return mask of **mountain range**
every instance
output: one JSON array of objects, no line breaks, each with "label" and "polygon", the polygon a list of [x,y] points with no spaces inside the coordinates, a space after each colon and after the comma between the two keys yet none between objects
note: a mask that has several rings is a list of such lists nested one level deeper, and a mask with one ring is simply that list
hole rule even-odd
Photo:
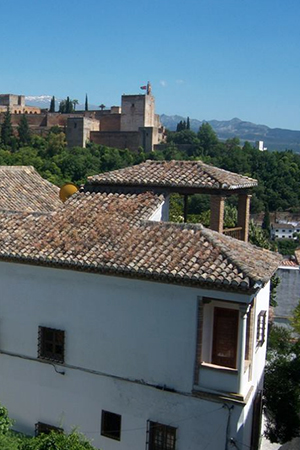
[{"label": "mountain range", "polygon": [[[190,124],[191,130],[197,132],[199,128],[204,122],[208,122],[212,127],[220,140],[226,140],[234,137],[238,137],[242,143],[248,140],[252,145],[257,141],[264,141],[264,146],[271,150],[282,150],[289,149],[300,153],[300,131],[277,128],[271,128],[265,125],[259,125],[251,122],[240,120],[238,117],[233,119],[224,121],[212,120],[207,120],[190,119]],[[161,122],[168,130],[175,131],[178,123],[187,119],[178,115],[169,116],[161,113],[160,118]],[[49,108],[51,96],[45,95],[40,96],[30,96],[26,97],[26,104],[43,108]],[[78,111],[84,109],[84,105],[79,103],[76,108]],[[100,108],[94,105],[89,104],[89,110],[98,109]],[[57,109],[61,99],[56,99],[56,105]]]},{"label": "mountain range", "polygon": [[[190,119],[190,129],[196,132],[200,129],[199,128],[204,122],[208,122],[212,127],[220,140],[226,140],[237,136],[242,142],[249,141],[252,145],[257,141],[264,141],[264,147],[266,147],[270,150],[281,150],[290,149],[296,152],[300,152],[300,131],[277,128],[271,128],[265,125],[259,125],[249,122],[241,120],[237,118],[225,121],[211,120],[206,121],[204,120]],[[178,123],[187,119],[186,118],[178,115],[170,116],[163,114],[160,117],[162,124],[171,131],[175,131]]]}]

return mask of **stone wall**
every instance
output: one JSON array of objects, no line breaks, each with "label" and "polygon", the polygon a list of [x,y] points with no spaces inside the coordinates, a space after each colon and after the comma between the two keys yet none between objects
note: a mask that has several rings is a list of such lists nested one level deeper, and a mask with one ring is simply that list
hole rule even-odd
[{"label": "stone wall", "polygon": [[67,123],[66,135],[67,141],[69,147],[78,146],[85,148],[86,146],[86,142],[90,140],[90,135],[91,131],[99,131],[99,120],[91,119],[83,117],[69,117]]},{"label": "stone wall", "polygon": [[140,132],[93,132],[93,130],[90,134],[90,140],[98,144],[116,148],[123,149],[128,148],[132,150],[138,150],[140,143]]},{"label": "stone wall", "polygon": [[146,95],[145,98],[145,109],[144,126],[148,127],[152,127],[156,126],[155,123],[155,100],[153,96],[151,95]]},{"label": "stone wall", "polygon": [[145,126],[145,95],[123,95],[122,98],[121,128],[121,131],[138,131],[139,128]]},{"label": "stone wall", "polygon": [[120,131],[121,129],[121,115],[119,114],[110,114],[106,115],[103,115],[100,119],[100,131]]}]

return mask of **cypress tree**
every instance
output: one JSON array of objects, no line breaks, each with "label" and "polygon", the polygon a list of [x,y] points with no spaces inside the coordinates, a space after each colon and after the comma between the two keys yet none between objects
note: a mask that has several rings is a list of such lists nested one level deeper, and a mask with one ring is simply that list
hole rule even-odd
[{"label": "cypress tree", "polygon": [[50,105],[49,112],[51,113],[55,112],[55,97],[53,96],[51,100]]},{"label": "cypress tree", "polygon": [[85,104],[85,111],[88,111],[89,110],[88,105],[88,97],[86,93]]},{"label": "cypress tree", "polygon": [[71,105],[69,95],[66,100],[66,104],[65,109],[66,109],[65,111],[66,113],[70,113],[71,111]]},{"label": "cypress tree", "polygon": [[191,118],[187,117],[186,129],[189,130],[190,130],[190,119]]},{"label": "cypress tree", "polygon": [[18,130],[19,142],[21,146],[30,144],[31,140],[31,137],[28,122],[26,115],[24,113],[24,116],[23,114],[19,123]]},{"label": "cypress tree", "polygon": [[7,110],[4,115],[4,119],[1,128],[1,140],[2,144],[7,145],[7,146],[11,144],[13,139],[13,131],[11,121],[11,115],[8,107]]}]

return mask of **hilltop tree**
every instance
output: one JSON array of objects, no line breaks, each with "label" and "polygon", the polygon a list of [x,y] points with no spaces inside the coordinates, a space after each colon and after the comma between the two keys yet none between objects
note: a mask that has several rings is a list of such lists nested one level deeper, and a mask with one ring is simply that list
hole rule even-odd
[{"label": "hilltop tree", "polygon": [[49,111],[50,113],[54,113],[55,111],[55,97],[53,96],[51,100],[50,105]]},{"label": "hilltop tree", "polygon": [[77,103],[78,105],[78,100],[71,100],[68,95],[68,97],[66,99],[61,101],[59,107],[59,112],[65,114],[71,113],[75,111],[75,107]]},{"label": "hilltop tree", "polygon": [[200,142],[201,147],[204,149],[205,154],[214,149],[218,143],[219,142],[216,133],[208,122],[204,122],[199,129],[198,134],[198,138]]},{"label": "hilltop tree", "polygon": [[8,146],[12,144],[13,138],[13,132],[11,120],[11,114],[9,110],[8,108],[4,115],[4,119],[1,128],[1,142],[6,146]]},{"label": "hilltop tree", "polygon": [[268,237],[269,237],[271,230],[270,217],[268,205],[266,205],[265,210],[264,216],[262,224],[262,228],[266,231]]},{"label": "hilltop tree", "polygon": [[27,118],[25,114],[22,116],[18,126],[18,130],[19,142],[21,146],[25,145],[29,145],[31,141],[31,137],[29,127]]},{"label": "hilltop tree", "polygon": [[190,119],[191,118],[187,117],[186,128],[188,130],[190,130]]},{"label": "hilltop tree", "polygon": [[88,97],[86,93],[85,102],[85,111],[88,111],[89,110],[88,103]]},{"label": "hilltop tree", "polygon": [[77,99],[73,99],[74,100],[71,100],[72,105],[73,103],[74,112],[76,109],[76,107],[79,103]]}]

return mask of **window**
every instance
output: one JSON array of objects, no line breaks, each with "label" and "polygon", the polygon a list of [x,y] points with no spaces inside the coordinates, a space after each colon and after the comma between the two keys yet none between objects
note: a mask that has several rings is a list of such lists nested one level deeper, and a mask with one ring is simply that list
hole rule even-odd
[{"label": "window", "polygon": [[148,450],[175,450],[176,436],[176,428],[155,422],[149,422],[149,437]]},{"label": "window", "polygon": [[258,316],[257,321],[257,334],[256,338],[257,344],[258,345],[262,346],[264,344],[265,340],[265,336],[266,320],[266,311],[261,311]]},{"label": "window", "polygon": [[214,310],[213,339],[212,359],[212,363],[218,365],[232,368],[236,368],[237,350],[239,316],[239,312],[238,310],[215,307]]},{"label": "window", "polygon": [[60,363],[64,363],[64,348],[65,332],[62,330],[60,330],[49,328],[39,326],[38,347],[38,357],[42,359],[50,360],[51,361]]},{"label": "window", "polygon": [[40,422],[39,422],[35,424],[35,436],[37,436],[41,434],[48,434],[52,431],[55,431],[59,433],[63,433],[64,430],[61,428],[56,427],[51,425]]},{"label": "window", "polygon": [[101,431],[101,435],[105,436],[106,437],[120,441],[121,439],[121,415],[106,411],[102,410]]}]

